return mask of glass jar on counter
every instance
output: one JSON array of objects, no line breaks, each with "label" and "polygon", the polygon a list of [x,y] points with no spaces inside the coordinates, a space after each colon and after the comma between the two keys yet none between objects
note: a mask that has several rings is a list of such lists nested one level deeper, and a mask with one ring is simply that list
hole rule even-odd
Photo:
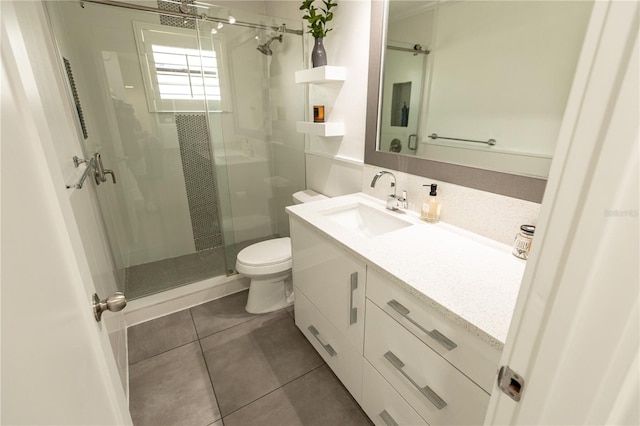
[{"label": "glass jar on counter", "polygon": [[512,254],[517,257],[521,259],[527,260],[531,247],[533,237],[535,230],[535,226],[531,225],[522,225],[520,228],[520,232],[516,235],[513,246]]}]

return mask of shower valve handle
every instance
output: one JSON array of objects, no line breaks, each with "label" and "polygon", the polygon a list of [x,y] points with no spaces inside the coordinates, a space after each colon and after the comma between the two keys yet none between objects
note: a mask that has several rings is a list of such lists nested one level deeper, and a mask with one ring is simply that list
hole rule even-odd
[{"label": "shower valve handle", "polygon": [[99,153],[94,153],[95,161],[95,179],[97,186],[102,182],[107,182],[106,174],[110,174],[112,178],[113,183],[116,184],[116,178],[113,170],[108,169],[104,169],[102,161],[101,154]]}]

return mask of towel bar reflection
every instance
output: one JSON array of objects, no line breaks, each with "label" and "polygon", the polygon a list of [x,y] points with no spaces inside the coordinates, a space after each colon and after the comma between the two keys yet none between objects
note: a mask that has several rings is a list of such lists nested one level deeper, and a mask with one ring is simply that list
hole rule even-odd
[{"label": "towel bar reflection", "polygon": [[480,143],[486,144],[492,146],[496,145],[496,140],[494,139],[490,139],[486,141],[455,138],[446,137],[440,136],[437,133],[433,133],[427,137],[435,140],[436,139],[443,139],[450,140],[467,142]]},{"label": "towel bar reflection", "polygon": [[75,188],[81,190],[88,175],[94,170],[95,160],[93,157],[88,160],[84,159],[74,156],[73,161],[76,168],[80,166],[83,163],[87,163],[86,167],[81,176],[77,184],[70,185],[66,185],[67,189]]}]

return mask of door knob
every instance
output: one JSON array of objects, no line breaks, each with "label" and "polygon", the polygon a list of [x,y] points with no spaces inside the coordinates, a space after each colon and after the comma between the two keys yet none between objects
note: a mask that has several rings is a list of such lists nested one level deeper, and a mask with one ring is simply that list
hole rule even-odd
[{"label": "door knob", "polygon": [[123,292],[116,292],[112,294],[112,295],[105,299],[101,300],[97,294],[98,293],[93,293],[93,309],[95,318],[97,322],[100,322],[101,320],[102,313],[106,311],[116,312],[120,311],[126,307],[127,301]]}]

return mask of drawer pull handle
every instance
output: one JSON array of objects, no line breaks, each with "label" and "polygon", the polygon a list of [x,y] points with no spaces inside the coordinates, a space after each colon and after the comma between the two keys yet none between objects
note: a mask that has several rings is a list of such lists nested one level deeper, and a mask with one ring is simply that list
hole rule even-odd
[{"label": "drawer pull handle", "polygon": [[398,424],[389,413],[385,410],[384,410],[379,414],[379,416],[384,422],[387,426],[399,426]]},{"label": "drawer pull handle", "polygon": [[354,325],[357,321],[357,307],[353,307],[353,293],[358,287],[358,273],[357,271],[350,274],[350,306],[349,304],[350,312],[350,325]]},{"label": "drawer pull handle", "polygon": [[319,336],[320,334],[316,328],[312,325],[307,328],[320,344],[327,352],[331,357],[333,357],[337,355],[337,353],[332,347],[330,344],[325,344],[321,341]]},{"label": "drawer pull handle", "polygon": [[417,389],[439,410],[447,406],[447,403],[435,392],[428,386],[422,387],[413,380],[403,369],[405,365],[397,356],[390,351],[389,351],[384,354],[385,358]]},{"label": "drawer pull handle", "polygon": [[393,299],[389,301],[388,300],[387,304],[398,313],[422,331],[427,335],[436,341],[441,345],[448,351],[449,351],[457,347],[456,343],[452,341],[436,329],[430,330],[432,331],[427,330],[423,327],[417,322],[409,316],[410,310],[400,303]]}]

